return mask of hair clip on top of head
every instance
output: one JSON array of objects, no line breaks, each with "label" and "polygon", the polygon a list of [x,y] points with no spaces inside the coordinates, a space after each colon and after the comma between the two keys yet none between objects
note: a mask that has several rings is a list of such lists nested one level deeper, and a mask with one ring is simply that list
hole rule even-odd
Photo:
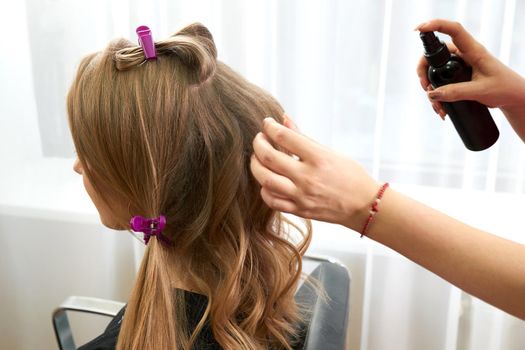
[{"label": "hair clip on top of head", "polygon": [[162,232],[166,225],[166,219],[164,215],[160,215],[159,217],[155,218],[145,218],[141,216],[133,216],[130,221],[130,225],[131,229],[135,232],[144,232],[144,243],[147,245],[151,237],[151,236],[155,236],[163,242],[168,245],[172,245],[171,240],[164,236]]},{"label": "hair clip on top of head", "polygon": [[155,60],[157,57],[156,53],[155,44],[152,38],[151,30],[146,26],[140,26],[135,30],[138,36],[138,40],[139,44],[143,49],[146,60]]}]

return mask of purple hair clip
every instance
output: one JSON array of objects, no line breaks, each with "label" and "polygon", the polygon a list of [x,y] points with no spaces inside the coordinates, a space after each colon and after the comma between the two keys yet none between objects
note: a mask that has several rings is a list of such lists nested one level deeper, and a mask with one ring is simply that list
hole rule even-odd
[{"label": "purple hair clip", "polygon": [[144,232],[144,241],[147,246],[151,236],[155,236],[163,242],[169,245],[172,244],[171,240],[164,236],[162,232],[166,225],[166,219],[164,215],[160,215],[159,217],[155,218],[145,218],[141,216],[133,216],[130,221],[130,225],[132,230],[136,232]]},{"label": "purple hair clip", "polygon": [[135,30],[138,36],[138,40],[139,44],[143,49],[146,60],[155,60],[157,56],[156,57],[156,53],[155,44],[152,38],[151,30],[146,26],[140,26]]}]

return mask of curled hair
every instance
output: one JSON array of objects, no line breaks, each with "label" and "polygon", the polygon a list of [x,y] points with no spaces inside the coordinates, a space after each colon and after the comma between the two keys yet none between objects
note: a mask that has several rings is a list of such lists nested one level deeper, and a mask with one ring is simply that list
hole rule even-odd
[{"label": "curled hair", "polygon": [[[301,274],[301,259],[311,240],[310,222],[306,221],[306,230],[301,229],[267,206],[260,197],[260,187],[251,174],[249,167],[253,139],[262,127],[262,121],[268,114],[279,120],[284,111],[276,100],[263,90],[250,83],[217,59],[217,51],[211,34],[202,24],[191,24],[166,40],[156,43],[158,60],[144,62],[142,49],[126,40],[115,40],[103,51],[83,58],[68,95],[68,113],[70,128],[79,159],[96,193],[107,203],[121,202],[128,212],[114,212],[114,219],[118,227],[125,228],[132,215],[154,217],[164,213],[168,225],[163,233],[176,244],[167,247],[153,238],[148,245],[129,300],[116,349],[150,349],[199,348],[198,335],[207,328],[224,349],[292,349],[300,314],[293,297]],[[181,284],[209,298],[203,317],[195,327],[188,324],[184,295],[176,287]],[[290,240],[291,231],[300,233],[299,239]]]}]

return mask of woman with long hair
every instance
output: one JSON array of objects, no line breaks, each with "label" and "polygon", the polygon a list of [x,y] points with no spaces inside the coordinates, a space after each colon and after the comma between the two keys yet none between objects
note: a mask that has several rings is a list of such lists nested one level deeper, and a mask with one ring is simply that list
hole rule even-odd
[{"label": "woman with long hair", "polygon": [[[135,230],[143,231],[147,247],[127,305],[111,323],[104,334],[85,345],[81,349],[293,349],[295,344],[301,313],[293,298],[301,275],[301,258],[309,244],[311,236],[309,221],[304,231],[267,206],[260,197],[260,187],[251,174],[249,168],[253,137],[261,130],[263,118],[270,115],[282,122],[283,109],[269,94],[244,79],[217,58],[217,51],[211,34],[202,24],[192,24],[165,40],[151,43],[155,57],[148,57],[146,37],[140,47],[126,40],[113,41],[104,51],[83,58],[68,95],[67,102],[70,129],[78,156],[74,168],[82,177],[87,191],[98,210],[103,225],[119,230],[130,229],[130,218]],[[300,240],[291,238],[290,226],[301,234]]]}]

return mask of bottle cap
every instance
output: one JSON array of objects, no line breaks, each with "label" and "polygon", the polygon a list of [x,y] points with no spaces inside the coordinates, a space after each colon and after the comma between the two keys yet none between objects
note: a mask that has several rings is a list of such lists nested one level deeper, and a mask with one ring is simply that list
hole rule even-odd
[{"label": "bottle cap", "polygon": [[450,60],[451,55],[446,45],[442,42],[439,39],[433,32],[421,32],[420,35],[425,51],[424,55],[426,58],[430,66],[437,67],[444,65],[448,61]]}]

